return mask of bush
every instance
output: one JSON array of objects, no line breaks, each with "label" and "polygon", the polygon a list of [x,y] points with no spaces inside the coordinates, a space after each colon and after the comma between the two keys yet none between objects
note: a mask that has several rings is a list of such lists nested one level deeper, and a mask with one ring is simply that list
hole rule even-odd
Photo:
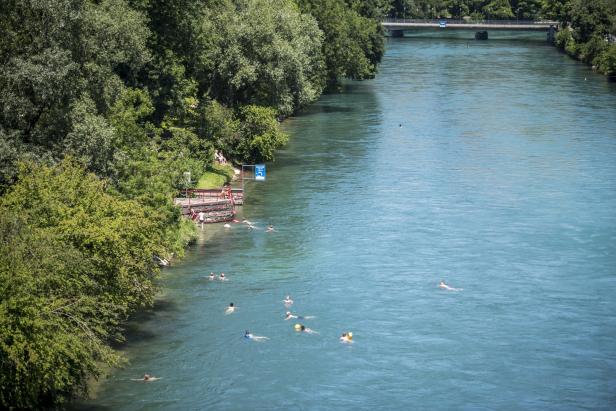
[{"label": "bush", "polygon": [[273,160],[274,156],[274,151],[284,145],[288,140],[288,136],[280,129],[278,121],[276,119],[276,111],[271,108],[252,105],[242,107],[239,111],[239,116],[241,123],[240,127],[242,140],[238,148],[238,153],[241,159],[247,162],[259,162]]},{"label": "bush", "polygon": [[612,44],[606,48],[596,60],[597,69],[602,73],[611,77],[616,76],[616,44]]}]

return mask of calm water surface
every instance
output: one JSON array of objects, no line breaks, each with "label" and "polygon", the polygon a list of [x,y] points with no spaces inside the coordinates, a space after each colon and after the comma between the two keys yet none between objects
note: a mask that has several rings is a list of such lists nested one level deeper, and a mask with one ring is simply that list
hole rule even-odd
[{"label": "calm water surface", "polygon": [[[509,39],[478,42],[452,38],[389,39],[384,60],[376,80],[346,85],[342,94],[326,96],[302,115],[284,122],[293,139],[268,167],[268,182],[250,184],[241,216],[256,223],[260,230],[250,231],[238,223],[228,230],[208,225],[203,239],[181,263],[163,273],[164,293],[156,309],[142,314],[130,328],[130,343],[124,348],[130,361],[127,368],[113,371],[83,408],[104,410],[397,409],[436,410],[607,410],[616,408],[616,86],[543,43],[543,34],[536,40]],[[293,331],[294,321],[283,321],[285,294],[294,297],[293,312],[318,318],[302,321],[320,335],[299,335]],[[164,378],[152,384],[130,382],[147,372]],[[262,344],[242,339],[245,330],[271,338]],[[211,271],[226,273],[231,281],[224,283],[204,280]],[[447,293],[436,286],[441,278],[464,291]],[[339,344],[339,334],[351,330],[355,344]],[[238,307],[236,314],[223,315],[230,301]],[[273,234],[262,230],[270,223],[278,230]]]}]

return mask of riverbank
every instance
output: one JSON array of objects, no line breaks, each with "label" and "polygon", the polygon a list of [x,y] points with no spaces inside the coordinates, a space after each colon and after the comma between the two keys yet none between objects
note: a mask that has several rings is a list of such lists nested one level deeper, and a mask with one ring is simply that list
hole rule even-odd
[{"label": "riverbank", "polygon": [[589,65],[596,71],[606,76],[612,80],[616,80],[616,39],[614,36],[601,34],[595,35],[585,41],[576,40],[576,31],[569,26],[567,26],[560,30],[556,37],[555,46],[573,58]]}]

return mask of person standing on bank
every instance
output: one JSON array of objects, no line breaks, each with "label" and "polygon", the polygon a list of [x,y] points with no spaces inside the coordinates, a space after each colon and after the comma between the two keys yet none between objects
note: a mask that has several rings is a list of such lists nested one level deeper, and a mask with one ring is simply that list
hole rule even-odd
[{"label": "person standing on bank", "polygon": [[198,218],[201,228],[202,231],[204,227],[205,218],[205,215],[203,211],[200,211],[198,214]]}]

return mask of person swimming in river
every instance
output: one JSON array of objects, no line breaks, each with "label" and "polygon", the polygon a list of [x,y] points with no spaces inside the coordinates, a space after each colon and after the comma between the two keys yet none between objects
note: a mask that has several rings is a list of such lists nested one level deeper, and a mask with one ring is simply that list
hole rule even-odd
[{"label": "person swimming in river", "polygon": [[152,376],[146,373],[142,378],[135,379],[131,379],[132,381],[149,382],[155,381],[160,379],[162,378]]},{"label": "person swimming in river", "polygon": [[231,302],[225,311],[226,316],[227,315],[233,313],[235,311],[236,307],[235,307],[233,302]]},{"label": "person swimming in river", "polygon": [[444,280],[441,280],[439,284],[439,288],[449,291],[461,291],[464,289],[460,288],[457,288],[451,287],[444,282]]},{"label": "person swimming in river", "polygon": [[289,311],[287,311],[285,315],[285,320],[294,319],[304,319],[304,317],[300,316],[294,315]]},{"label": "person swimming in river", "polygon": [[251,339],[249,340],[260,341],[267,340],[270,338],[263,336],[256,336],[249,332],[251,331],[247,330],[246,329],[244,336],[245,339]]},{"label": "person swimming in river", "polygon": [[294,319],[313,319],[316,317],[312,316],[301,316],[292,314],[290,311],[287,311],[285,315],[285,320]]},{"label": "person swimming in river", "polygon": [[208,278],[210,279],[208,280],[213,280],[211,281],[215,280],[215,274],[212,272],[211,272]]},{"label": "person swimming in river", "polygon": [[274,226],[270,224],[270,226],[269,224],[266,230],[266,232],[273,232],[275,231]]},{"label": "person swimming in river", "polygon": [[302,324],[295,324],[294,329],[298,332],[300,332],[310,334],[319,334],[319,333],[309,328]]},{"label": "person swimming in river", "polygon": [[219,280],[222,281],[227,281],[228,279],[226,278],[224,273],[221,273],[219,277]]},{"label": "person swimming in river", "polygon": [[293,300],[291,299],[289,295],[287,295],[283,301],[283,303],[287,306],[289,306],[293,304]]},{"label": "person swimming in river", "polygon": [[246,224],[249,230],[251,230],[256,229],[256,226],[250,221],[246,219],[244,219],[243,218],[242,223]]},{"label": "person swimming in river", "polygon": [[339,338],[340,342],[345,343],[352,343],[352,333],[350,332],[346,333],[342,333],[341,337]]}]

